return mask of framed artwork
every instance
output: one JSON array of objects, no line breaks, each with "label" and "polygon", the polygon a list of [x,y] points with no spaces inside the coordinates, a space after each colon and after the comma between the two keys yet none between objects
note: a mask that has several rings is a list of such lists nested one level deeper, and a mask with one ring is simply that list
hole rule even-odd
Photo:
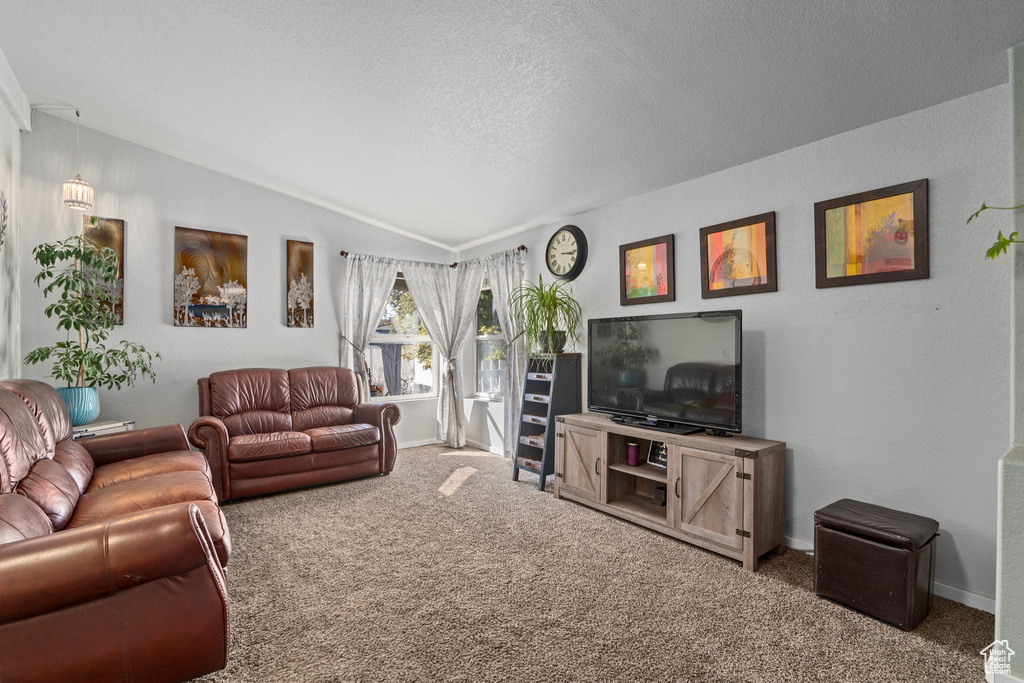
[{"label": "framed artwork", "polygon": [[314,250],[313,243],[291,240],[287,240],[286,248],[287,260],[287,327],[297,327],[312,328],[314,323],[314,297],[313,284]]},{"label": "framed artwork", "polygon": [[667,469],[667,461],[668,453],[666,444],[662,442],[652,441],[650,447],[647,459],[648,464],[660,468]]},{"label": "framed artwork", "polygon": [[700,229],[701,272],[702,276],[702,299],[727,296],[777,291],[775,235],[775,212],[761,214]]},{"label": "framed artwork", "polygon": [[247,236],[179,227],[175,227],[173,308],[174,326],[189,327],[216,327],[245,328],[247,321]]},{"label": "framed artwork", "polygon": [[928,180],[923,179],[885,188],[815,203],[816,288],[929,278],[928,227]]},{"label": "framed artwork", "polygon": [[619,249],[620,284],[620,306],[670,301],[675,301],[674,272],[674,236],[670,234],[652,239],[621,245]]},{"label": "framed artwork", "polygon": [[83,238],[99,250],[106,247],[114,251],[118,260],[118,279],[114,292],[109,292],[113,301],[113,309],[116,325],[124,325],[124,250],[125,220],[89,216],[83,215]]}]

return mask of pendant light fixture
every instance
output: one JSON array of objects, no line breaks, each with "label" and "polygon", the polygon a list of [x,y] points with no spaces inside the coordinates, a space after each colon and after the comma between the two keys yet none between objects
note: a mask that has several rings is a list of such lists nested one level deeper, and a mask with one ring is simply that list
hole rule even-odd
[{"label": "pendant light fixture", "polygon": [[80,177],[80,112],[76,109],[76,176],[72,179],[65,182],[63,186],[63,201],[69,207],[77,210],[86,211],[91,209],[93,205],[94,191],[92,187]]}]

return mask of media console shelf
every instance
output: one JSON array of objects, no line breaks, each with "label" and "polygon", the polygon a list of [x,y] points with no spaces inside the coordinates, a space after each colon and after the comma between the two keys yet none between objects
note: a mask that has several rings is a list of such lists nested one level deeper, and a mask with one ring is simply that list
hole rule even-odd
[{"label": "media console shelf", "polygon": [[[745,570],[756,571],[760,556],[769,551],[785,552],[785,443],[739,436],[721,437],[702,434],[681,435],[615,423],[607,416],[591,412],[557,417],[555,433],[555,497],[575,501],[742,562]],[[668,455],[667,470],[649,464],[627,465],[627,442],[639,443],[642,461],[652,441],[666,443]]]}]

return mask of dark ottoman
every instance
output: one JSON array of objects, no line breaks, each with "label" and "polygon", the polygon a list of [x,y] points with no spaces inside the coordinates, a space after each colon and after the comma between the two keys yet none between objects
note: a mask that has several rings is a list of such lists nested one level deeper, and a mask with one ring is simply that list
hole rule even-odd
[{"label": "dark ottoman", "polygon": [[844,498],[815,512],[815,593],[908,631],[914,629],[928,613],[933,597],[935,563],[935,542],[940,525],[933,519]]}]

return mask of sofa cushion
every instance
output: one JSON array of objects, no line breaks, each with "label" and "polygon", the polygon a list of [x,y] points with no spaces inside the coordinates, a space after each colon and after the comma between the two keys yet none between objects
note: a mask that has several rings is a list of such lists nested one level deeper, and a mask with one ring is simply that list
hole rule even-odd
[{"label": "sofa cushion", "polygon": [[288,370],[293,429],[297,431],[305,431],[313,428],[349,424],[352,420],[352,409],[360,402],[361,396],[360,382],[354,372],[347,368],[325,366]]},{"label": "sofa cushion", "polygon": [[72,427],[68,410],[63,399],[55,388],[41,381],[26,379],[10,379],[0,382],[0,387],[15,394],[24,401],[36,419],[47,450],[47,457],[53,457],[56,442],[72,438]]},{"label": "sofa cushion", "polygon": [[184,502],[195,503],[202,514],[222,565],[226,567],[230,552],[230,541],[226,522],[216,500],[216,496],[209,478],[205,473],[197,471],[180,471],[160,474],[90,489],[81,499],[67,528],[75,528],[99,522],[105,522],[141,510],[148,510]]},{"label": "sofa cushion", "polygon": [[[271,479],[304,473],[313,473],[319,470],[340,469],[356,464],[372,461],[375,471],[353,476],[365,476],[379,472],[380,447],[376,444],[353,448],[310,453],[292,457],[229,463],[229,470],[233,485],[242,481],[257,479]],[[312,484],[296,484],[297,487]]]},{"label": "sofa cushion", "polygon": [[27,475],[30,468],[36,461],[46,458],[47,450],[36,419],[31,411],[21,398],[5,390],[0,390],[0,494],[11,493],[16,485]]},{"label": "sofa cushion", "polygon": [[37,505],[27,498],[16,494],[10,493],[0,495],[0,544],[46,535],[53,532],[52,524],[48,516]]},{"label": "sofa cushion", "polygon": [[209,474],[209,463],[201,452],[193,451],[171,451],[118,461],[97,467],[94,472],[89,490],[96,490],[114,484],[172,472],[197,471]]},{"label": "sofa cushion", "polygon": [[284,370],[256,368],[251,369],[215,372],[209,376],[211,415],[223,419],[230,436],[291,430],[291,422],[288,374]]},{"label": "sofa cushion", "polygon": [[80,444],[71,440],[64,440],[56,444],[53,460],[63,466],[74,480],[78,486],[80,493],[85,493],[91,481],[95,467],[94,461],[88,451]]},{"label": "sofa cushion", "polygon": [[185,471],[161,474],[97,488],[90,487],[80,499],[67,528],[75,528],[102,521],[107,521],[134,512],[184,502],[195,502],[205,500],[216,502],[216,495],[209,478],[205,473],[194,471]]},{"label": "sofa cushion", "polygon": [[65,527],[73,514],[81,494],[77,483],[63,466],[50,459],[43,459],[33,464],[28,473],[19,483],[15,492],[26,497],[36,504],[49,518],[55,531],[59,531]]},{"label": "sofa cushion", "polygon": [[307,453],[311,452],[311,440],[308,435],[300,432],[286,431],[280,431],[272,433],[244,435],[231,438],[228,447],[228,460],[233,461],[248,461],[282,457]]},{"label": "sofa cushion", "polygon": [[313,452],[319,452],[350,448],[377,443],[380,439],[380,434],[378,429],[372,425],[357,423],[355,424],[343,425],[310,429],[303,432],[310,437]]}]

